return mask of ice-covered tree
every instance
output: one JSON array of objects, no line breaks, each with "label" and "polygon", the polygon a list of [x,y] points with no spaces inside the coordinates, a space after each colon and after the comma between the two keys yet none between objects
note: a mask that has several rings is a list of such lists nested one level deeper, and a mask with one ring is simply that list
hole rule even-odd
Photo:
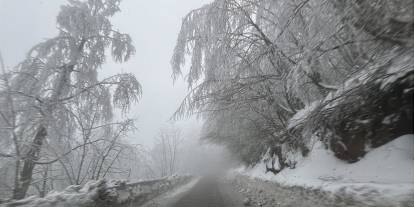
[{"label": "ice-covered tree", "polygon": [[156,170],[153,170],[157,172],[157,176],[160,177],[170,176],[174,174],[178,171],[180,147],[182,143],[183,139],[182,137],[181,130],[173,125],[160,129],[159,133],[156,139],[156,142],[150,153],[151,153],[152,163],[152,167]]},{"label": "ice-covered tree", "polygon": [[[289,151],[301,151],[304,155],[308,151],[306,146],[310,136],[304,136],[288,128],[290,118],[301,109],[325,98],[328,94],[333,93],[342,87],[346,80],[353,77],[357,74],[375,67],[376,63],[388,59],[389,47],[411,45],[412,27],[412,14],[405,8],[403,14],[395,13],[403,6],[411,9],[412,4],[402,1],[375,1],[368,3],[356,1],[300,0],[289,1],[285,0],[217,0],[191,12],[184,18],[171,62],[175,78],[183,74],[191,91],[175,114],[176,118],[194,113],[199,114],[206,120],[204,137],[230,145],[235,152],[246,158],[246,163],[255,163],[267,150],[279,155]],[[182,69],[188,59],[189,71]],[[254,159],[248,154],[253,152],[257,155]],[[402,27],[392,23],[402,21]]]},{"label": "ice-covered tree", "polygon": [[125,111],[138,99],[141,93],[141,86],[133,75],[124,73],[101,79],[97,75],[105,62],[106,62],[108,51],[116,62],[128,61],[135,52],[130,36],[114,29],[110,21],[110,17],[120,10],[119,5],[121,0],[89,0],[85,1],[69,0],[68,4],[62,6],[57,18],[58,35],[34,46],[28,53],[26,59],[13,70],[3,75],[1,94],[1,102],[2,106],[1,115],[2,130],[8,133],[2,133],[2,143],[12,143],[13,148],[8,151],[7,155],[15,158],[15,180],[13,190],[13,198],[19,199],[24,197],[32,181],[35,166],[40,163],[45,143],[59,142],[58,138],[62,136],[71,137],[79,127],[75,111],[77,109],[83,110],[82,115],[88,115],[88,111],[95,111],[93,119],[97,123],[106,123],[111,121],[113,116],[113,108],[117,107]]}]

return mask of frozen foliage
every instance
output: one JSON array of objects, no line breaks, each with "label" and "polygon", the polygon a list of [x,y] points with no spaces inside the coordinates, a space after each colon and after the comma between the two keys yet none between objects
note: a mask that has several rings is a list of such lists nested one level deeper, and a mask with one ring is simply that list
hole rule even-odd
[{"label": "frozen foliage", "polygon": [[[189,13],[184,19],[171,62],[175,78],[183,75],[188,84],[190,92],[175,114],[175,118],[193,114],[197,114],[205,120],[203,138],[226,146],[246,164],[256,164],[266,153],[272,163],[268,170],[277,173],[285,167],[294,167],[294,163],[289,163],[289,153],[301,152],[304,157],[308,154],[312,135],[316,133],[335,152],[335,156],[353,163],[365,154],[365,146],[377,147],[388,142],[393,137],[412,131],[409,127],[396,128],[400,122],[413,123],[408,114],[411,103],[413,56],[412,45],[414,14],[412,1],[378,0],[372,2],[313,0],[217,0]],[[391,114],[400,114],[400,118],[389,125],[377,126],[378,121]],[[371,117],[373,124],[368,127],[363,126]],[[396,99],[396,103],[386,104],[387,99]],[[386,108],[377,116],[372,112]],[[188,59],[189,71],[183,70]],[[379,137],[380,133],[386,133],[384,140]],[[396,108],[400,103],[404,109]],[[276,163],[282,169],[275,169]],[[406,89],[406,95],[400,95]]]},{"label": "frozen foliage", "polygon": [[[313,114],[311,113],[318,113],[322,110],[328,110],[333,109],[339,105],[347,103],[352,97],[353,93],[361,88],[368,88],[376,84],[378,85],[379,92],[391,90],[396,84],[400,84],[406,82],[411,83],[412,79],[411,75],[414,71],[413,51],[406,51],[402,53],[397,51],[390,51],[390,54],[387,59],[385,58],[376,64],[365,70],[359,72],[348,79],[335,91],[328,93],[324,99],[313,102],[300,110],[290,118],[288,127],[289,129],[296,128],[300,128],[310,119]],[[410,93],[410,88],[407,88],[404,93]]]},{"label": "frozen foliage", "polygon": [[394,138],[405,134],[413,132],[413,121],[412,117],[413,109],[413,91],[412,93],[414,73],[413,51],[409,50],[401,51],[390,51],[388,57],[385,57],[375,65],[366,69],[355,75],[345,82],[337,91],[329,93],[323,100],[315,103],[311,108],[307,108],[306,113],[297,113],[290,121],[290,125],[294,125],[298,116],[301,123],[292,130],[299,131],[305,136],[309,132],[317,134],[326,145],[332,150],[338,158],[352,162],[358,161],[367,152],[367,148],[376,148],[390,141]]},{"label": "frozen foliage", "polygon": [[[43,187],[32,185],[35,176],[33,172],[42,171],[43,179],[47,179],[52,172],[63,176],[61,185],[84,183],[87,179],[99,179],[109,174],[114,163],[127,147],[119,139],[134,127],[132,120],[114,122],[113,111],[116,106],[126,112],[130,105],[138,100],[141,94],[141,86],[132,74],[120,74],[101,79],[98,76],[98,72],[106,61],[106,53],[109,52],[117,63],[129,60],[135,51],[131,38],[113,28],[110,19],[119,9],[120,0],[89,0],[85,1],[69,0],[67,4],[62,6],[57,18],[58,35],[34,46],[27,54],[27,58],[11,71],[2,71],[0,82],[0,136],[1,150],[9,158],[2,170],[13,173],[16,177],[4,178],[10,181],[9,186],[13,186],[13,198],[20,199],[25,196],[30,187],[37,188],[41,195],[45,193],[48,180],[43,182]],[[90,150],[90,145],[95,145],[94,150]],[[3,146],[12,146],[7,149]],[[101,156],[97,160],[95,156]]]},{"label": "frozen foliage", "polygon": [[291,129],[297,127],[302,124],[313,110],[321,104],[320,101],[316,101],[298,111],[295,115],[290,118],[288,128]]},{"label": "frozen foliage", "polygon": [[318,142],[314,145],[312,150],[309,156],[299,161],[295,169],[287,169],[275,176],[264,172],[263,167],[264,163],[261,163],[252,168],[240,169],[237,172],[253,178],[259,178],[263,180],[269,180],[280,184],[284,186],[302,186],[308,188],[316,188],[336,194],[350,195],[357,200],[364,200],[369,203],[372,202],[386,206],[399,206],[397,205],[411,199],[414,194],[414,135],[405,135],[371,151],[357,163],[349,164],[335,158],[330,151],[326,150],[322,143]]},{"label": "frozen foliage", "polygon": [[0,205],[6,207],[10,206],[33,207],[71,207],[108,206],[113,206],[128,203],[133,203],[137,205],[141,204],[177,186],[185,183],[189,181],[191,177],[169,177],[163,179],[143,181],[135,183],[128,183],[125,181],[107,181],[103,180],[95,181],[89,181],[82,187],[78,185],[69,186],[64,190],[59,192],[55,191],[50,193],[43,198],[34,197],[29,197],[25,199]]},{"label": "frozen foliage", "polygon": [[180,146],[182,144],[183,140],[182,134],[181,130],[173,125],[160,129],[154,145],[150,152],[151,160],[151,164],[154,169],[154,176],[161,177],[170,176],[176,174],[178,170],[179,158],[178,160],[179,154],[182,149]]}]

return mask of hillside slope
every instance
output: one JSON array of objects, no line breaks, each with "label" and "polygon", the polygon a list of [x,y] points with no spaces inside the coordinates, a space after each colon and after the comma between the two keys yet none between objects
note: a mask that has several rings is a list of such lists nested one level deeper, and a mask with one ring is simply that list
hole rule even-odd
[{"label": "hillside slope", "polygon": [[287,186],[300,186],[308,188],[317,188],[334,193],[343,193],[359,197],[363,199],[383,200],[389,202],[397,202],[409,199],[414,196],[414,134],[408,134],[400,137],[380,147],[373,149],[364,157],[358,162],[351,164],[340,160],[334,157],[333,152],[325,149],[322,143],[318,142],[315,143],[308,157],[299,160],[295,169],[286,169],[276,175],[269,173],[265,173],[265,163],[261,162],[252,168],[241,168],[236,170],[236,172],[250,177],[268,181],[272,181]]}]

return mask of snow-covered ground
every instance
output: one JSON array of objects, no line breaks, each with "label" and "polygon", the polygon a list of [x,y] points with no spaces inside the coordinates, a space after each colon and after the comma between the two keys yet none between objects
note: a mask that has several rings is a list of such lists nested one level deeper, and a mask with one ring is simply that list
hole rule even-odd
[{"label": "snow-covered ground", "polygon": [[171,176],[160,179],[152,180],[145,180],[134,183],[129,183],[126,181],[113,180],[109,181],[104,180],[92,181],[87,182],[84,186],[74,185],[68,187],[64,190],[51,192],[43,198],[41,198],[34,196],[23,199],[24,200],[13,201],[4,204],[0,204],[0,207],[49,207],[70,207],[109,206],[135,206],[143,203],[163,193],[174,190],[178,186],[182,185],[190,181],[191,176]]},{"label": "snow-covered ground", "polygon": [[346,194],[359,199],[370,199],[379,202],[386,202],[392,204],[396,204],[414,198],[414,134],[402,136],[378,148],[371,150],[366,156],[356,163],[350,164],[335,158],[332,152],[326,150],[320,142],[316,142],[308,157],[304,158],[298,162],[295,169],[286,169],[277,175],[270,173],[265,173],[265,163],[260,163],[252,168],[239,168],[233,172],[253,178],[257,178],[262,180],[275,182],[284,186],[301,186],[306,188],[319,189],[336,194]]}]

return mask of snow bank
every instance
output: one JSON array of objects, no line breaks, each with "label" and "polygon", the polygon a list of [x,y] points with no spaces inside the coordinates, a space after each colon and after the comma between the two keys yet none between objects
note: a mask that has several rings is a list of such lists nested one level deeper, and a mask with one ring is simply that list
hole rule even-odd
[{"label": "snow bank", "polygon": [[34,196],[0,205],[0,207],[48,207],[80,207],[99,206],[103,207],[108,206],[115,206],[127,203],[140,204],[149,200],[180,185],[189,181],[191,177],[189,176],[175,176],[161,179],[142,181],[134,183],[128,183],[125,181],[107,181],[103,180],[95,181],[91,181],[87,183],[82,187],[78,185],[70,186],[64,190],[59,192],[51,192],[43,198],[39,198]]},{"label": "snow bank", "polygon": [[261,163],[252,168],[242,168],[237,170],[238,173],[255,178],[272,181],[289,186],[301,186],[313,188],[320,188],[326,191],[348,193],[358,195],[375,192],[380,197],[384,199],[398,200],[405,199],[414,195],[414,135],[404,135],[388,143],[369,152],[366,156],[356,163],[349,164],[334,157],[332,152],[325,149],[320,141],[315,144],[309,156],[298,162],[295,169],[285,169],[277,175],[270,173],[265,173],[265,164]]},{"label": "snow bank", "polygon": [[94,203],[97,198],[99,194],[99,189],[105,185],[105,182],[102,180],[98,181],[91,181],[87,183],[82,187],[78,185],[69,186],[64,190],[60,192],[52,192],[47,195],[43,198],[39,198],[35,196],[33,196],[17,201],[0,205],[1,206],[11,206],[34,207],[52,207],[57,206],[55,207],[64,206],[73,207],[77,206],[81,207],[82,206],[90,206]]}]

